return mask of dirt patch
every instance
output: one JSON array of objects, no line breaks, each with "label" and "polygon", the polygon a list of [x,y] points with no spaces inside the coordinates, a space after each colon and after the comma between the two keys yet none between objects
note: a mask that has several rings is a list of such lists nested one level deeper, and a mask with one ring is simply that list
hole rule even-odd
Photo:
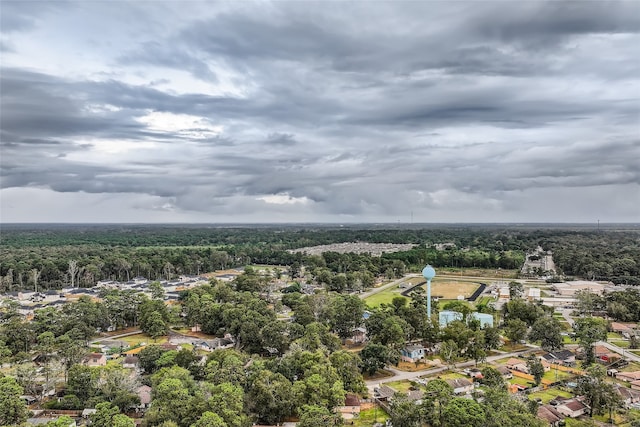
[{"label": "dirt patch", "polygon": [[424,370],[432,368],[436,365],[430,363],[426,363],[420,362],[416,364],[415,362],[409,362],[401,361],[396,368],[399,370],[407,372],[415,372]]},{"label": "dirt patch", "polygon": [[364,374],[363,377],[365,381],[386,378],[394,376],[395,375],[391,372],[383,369],[377,372],[373,375]]}]

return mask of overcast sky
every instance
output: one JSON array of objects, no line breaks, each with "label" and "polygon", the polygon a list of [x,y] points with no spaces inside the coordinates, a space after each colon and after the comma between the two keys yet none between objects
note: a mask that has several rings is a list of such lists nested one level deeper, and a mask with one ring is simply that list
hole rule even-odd
[{"label": "overcast sky", "polygon": [[1,222],[398,222],[438,222],[640,222],[640,2],[597,2],[305,2],[84,1],[76,2],[1,1],[1,169],[0,212]]}]

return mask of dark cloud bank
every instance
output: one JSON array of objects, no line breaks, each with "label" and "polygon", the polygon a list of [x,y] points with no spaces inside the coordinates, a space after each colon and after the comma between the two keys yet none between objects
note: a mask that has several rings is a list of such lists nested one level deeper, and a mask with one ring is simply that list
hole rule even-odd
[{"label": "dark cloud bank", "polygon": [[[431,222],[640,220],[640,2],[471,2],[317,3],[309,2],[243,3],[237,6],[208,3],[162,3],[166,6],[151,13],[152,3],[121,3],[136,25],[122,24],[85,3],[57,3],[36,13],[28,2],[2,2],[1,139],[2,221],[367,221],[408,221],[412,211],[417,221]],[[34,56],[39,49],[66,57],[73,47],[57,41],[76,36],[91,39],[103,73],[81,72],[91,64],[81,55],[68,66],[78,72],[63,73]],[[63,14],[94,17],[124,36],[119,41],[55,25]]]}]

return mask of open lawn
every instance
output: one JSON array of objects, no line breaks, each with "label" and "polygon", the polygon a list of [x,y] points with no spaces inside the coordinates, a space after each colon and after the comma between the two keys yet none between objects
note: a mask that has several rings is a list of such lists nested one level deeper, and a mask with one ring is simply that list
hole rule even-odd
[{"label": "open lawn", "polygon": [[[528,348],[526,345],[520,344],[519,343],[515,344],[508,343],[503,346],[498,349],[498,350],[506,352],[515,352],[527,349]],[[506,362],[510,358],[506,358],[505,357],[504,362]],[[504,359],[499,359],[502,360]]]},{"label": "open lawn", "polygon": [[473,294],[480,285],[477,283],[469,282],[451,281],[442,279],[438,281],[437,277],[432,283],[432,296],[440,297],[443,299],[457,299],[457,297],[461,295],[467,298]]},{"label": "open lawn", "polygon": [[[450,279],[440,279],[436,278],[432,283],[432,296],[441,298],[445,300],[454,300],[461,295],[466,298],[471,296],[479,286],[479,283],[461,281]],[[393,298],[397,296],[401,296],[402,292],[416,284],[424,281],[424,279],[418,278],[410,278],[404,282],[404,288],[396,287],[392,287],[383,291],[370,296],[363,301],[370,307],[376,307],[383,303],[390,304]]]},{"label": "open lawn", "polygon": [[613,423],[610,423],[609,414],[601,415],[594,415],[594,419],[607,425],[612,425],[619,426],[628,421],[628,417],[624,414],[617,413],[613,412],[612,414],[612,418]]},{"label": "open lawn", "polygon": [[523,378],[517,377],[514,376],[513,378],[508,380],[508,383],[521,385],[527,387],[533,386],[533,382],[534,381]]},{"label": "open lawn", "polygon": [[392,286],[394,287],[389,288],[365,298],[364,301],[369,307],[378,307],[383,303],[390,304],[393,298],[397,296],[402,296],[401,294],[405,289],[400,288],[396,286]]},{"label": "open lawn", "polygon": [[620,371],[629,372],[639,371],[640,369],[640,363],[636,362],[630,362],[628,365],[621,369],[619,369]]},{"label": "open lawn", "polygon": [[406,393],[408,393],[411,387],[412,387],[412,383],[408,380],[404,380],[400,381],[396,381],[385,384],[390,387],[399,392]]},{"label": "open lawn", "polygon": [[438,378],[445,380],[457,379],[462,378],[469,378],[465,375],[457,372],[448,372],[444,373],[439,373]]},{"label": "open lawn", "polygon": [[614,332],[608,332],[607,335],[607,339],[609,340],[613,339],[614,340],[619,340],[623,338],[621,334]]},{"label": "open lawn", "polygon": [[358,427],[368,427],[373,426],[375,422],[379,422],[384,425],[385,421],[390,418],[383,409],[378,407],[362,410],[358,417],[353,420],[353,426]]},{"label": "open lawn", "polygon": [[427,364],[420,362],[417,364],[413,362],[410,362],[400,361],[398,365],[397,364],[397,369],[402,371],[409,372],[415,372],[431,368],[435,365],[431,364]]},{"label": "open lawn", "polygon": [[565,321],[560,321],[558,322],[561,327],[562,330],[566,332],[566,331],[570,331],[573,329],[569,323]]},{"label": "open lawn", "polygon": [[546,380],[555,381],[559,381],[570,378],[575,377],[575,375],[571,373],[565,371],[557,370],[552,368],[552,369],[546,372],[545,373],[543,377]]},{"label": "open lawn", "polygon": [[630,345],[629,341],[623,340],[608,340],[611,344],[615,345],[621,348],[629,348],[630,346]]},{"label": "open lawn", "polygon": [[529,399],[533,400],[537,398],[540,398],[544,404],[545,404],[559,396],[562,397],[568,398],[572,397],[572,394],[568,392],[554,388],[553,389],[549,389],[529,394]]},{"label": "open lawn", "polygon": [[146,334],[141,333],[139,334],[119,338],[119,340],[127,342],[131,346],[138,345],[142,343],[151,344],[159,344],[166,343],[168,340],[167,336],[163,336],[158,338],[154,340]]}]

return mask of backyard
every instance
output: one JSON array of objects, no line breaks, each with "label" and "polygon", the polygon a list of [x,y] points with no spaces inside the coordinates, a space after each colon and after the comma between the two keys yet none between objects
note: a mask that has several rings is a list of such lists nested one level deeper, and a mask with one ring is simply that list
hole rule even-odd
[{"label": "backyard", "polygon": [[361,411],[358,417],[354,418],[353,422],[353,426],[358,427],[368,427],[372,426],[376,422],[382,423],[384,425],[385,421],[390,418],[383,409],[376,407],[365,409]]},{"label": "backyard", "polygon": [[540,398],[542,403],[546,404],[557,397],[561,397],[568,398],[572,397],[572,394],[566,391],[555,388],[551,388],[549,389],[540,391],[529,394],[529,398],[533,400]]}]

